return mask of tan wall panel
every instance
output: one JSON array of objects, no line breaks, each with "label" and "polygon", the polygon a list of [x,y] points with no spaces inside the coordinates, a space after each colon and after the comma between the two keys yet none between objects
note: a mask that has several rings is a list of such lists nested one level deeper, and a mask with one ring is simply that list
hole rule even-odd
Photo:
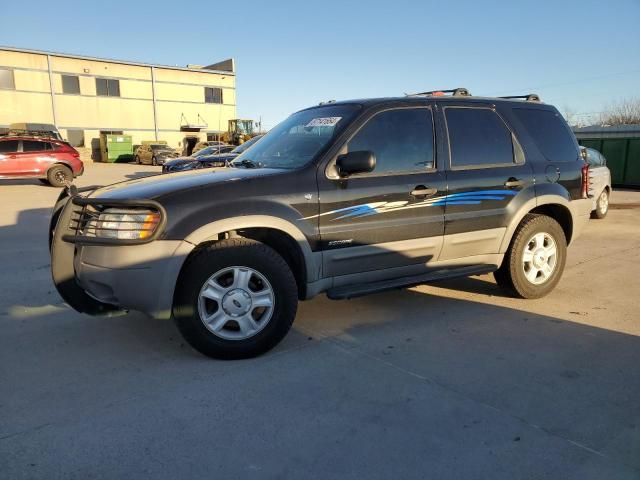
[{"label": "tan wall panel", "polygon": [[164,102],[157,103],[158,119],[158,128],[161,129],[171,130],[180,128],[181,114],[185,115],[189,123],[194,124],[198,121],[198,114],[207,122],[209,130],[218,130],[219,125],[221,130],[226,131],[228,127],[228,120],[235,117],[235,107],[229,106],[209,104],[187,104]]},{"label": "tan wall panel", "polygon": [[14,70],[14,74],[15,88],[18,90],[25,90],[43,92],[50,92],[49,78],[47,72],[38,72],[32,71]]},{"label": "tan wall panel", "polygon": [[95,78],[91,77],[80,76],[79,78],[80,90],[82,95],[92,95],[92,96],[96,95],[96,87]]},{"label": "tan wall panel", "polygon": [[89,97],[73,95],[64,95],[56,97],[56,103],[58,123],[62,127],[90,127],[104,129],[110,128],[129,129],[154,129],[152,101],[138,100],[128,100],[111,97]]},{"label": "tan wall panel", "polygon": [[[150,67],[144,67],[105,62],[52,56],[51,59],[52,63],[51,67],[53,71],[65,72],[81,74],[88,74],[93,76],[116,77],[150,80],[151,78]],[[89,72],[84,72],[86,68]]]},{"label": "tan wall panel", "polygon": [[23,122],[46,123],[53,123],[53,118],[51,106],[50,94],[18,92],[7,90],[0,90],[0,125],[8,125],[12,123]]},{"label": "tan wall panel", "polygon": [[36,69],[47,70],[47,59],[46,55],[15,52],[0,50],[0,66],[7,66]]},{"label": "tan wall panel", "polygon": [[[120,94],[122,97],[142,99],[147,99],[152,100],[153,98],[152,84],[149,82],[144,82],[125,80],[120,80]],[[94,90],[95,88],[95,79],[94,81]]]},{"label": "tan wall panel", "polygon": [[173,82],[199,85],[216,86],[235,88],[235,75],[228,75],[212,73],[204,73],[193,71],[169,70],[170,69],[155,68],[155,77],[157,82]]}]

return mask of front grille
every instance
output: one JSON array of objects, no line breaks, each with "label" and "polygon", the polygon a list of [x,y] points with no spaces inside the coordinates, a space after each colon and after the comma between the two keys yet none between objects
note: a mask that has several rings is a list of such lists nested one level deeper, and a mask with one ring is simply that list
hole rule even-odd
[{"label": "front grille", "polygon": [[75,235],[95,237],[95,229],[97,221],[101,212],[91,205],[81,207],[81,206],[73,205],[74,209],[71,216],[69,228],[73,231]]}]

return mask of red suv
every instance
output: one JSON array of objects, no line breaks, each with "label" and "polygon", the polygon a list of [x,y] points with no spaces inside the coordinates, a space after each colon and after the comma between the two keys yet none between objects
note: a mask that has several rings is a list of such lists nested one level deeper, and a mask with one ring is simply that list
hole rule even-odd
[{"label": "red suv", "polygon": [[55,187],[61,187],[83,173],[84,167],[83,163],[80,159],[78,151],[67,143],[56,139],[24,136],[9,136],[0,138],[0,179],[29,178],[38,178],[43,182]]}]

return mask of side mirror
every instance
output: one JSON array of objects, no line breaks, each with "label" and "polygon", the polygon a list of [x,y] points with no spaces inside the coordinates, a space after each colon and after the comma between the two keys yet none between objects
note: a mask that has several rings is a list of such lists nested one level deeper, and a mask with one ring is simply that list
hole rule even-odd
[{"label": "side mirror", "polygon": [[336,163],[337,170],[340,177],[346,177],[350,175],[361,173],[368,173],[374,170],[376,165],[376,161],[375,154],[371,151],[354,151],[338,156]]}]

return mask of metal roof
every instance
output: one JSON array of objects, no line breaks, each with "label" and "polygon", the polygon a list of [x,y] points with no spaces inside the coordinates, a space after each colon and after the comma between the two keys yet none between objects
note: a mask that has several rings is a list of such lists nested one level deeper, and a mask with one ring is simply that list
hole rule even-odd
[{"label": "metal roof", "polygon": [[[235,76],[235,71],[219,70],[211,69],[207,67],[199,68],[192,68],[166,65],[137,62],[122,60],[95,57],[56,52],[31,49],[26,49],[0,45],[0,50],[22,53],[36,54],[43,55],[48,55],[57,57],[77,59],[91,61],[107,62],[111,63],[144,67],[148,68],[152,67],[164,69],[177,70],[204,73],[212,73]],[[228,61],[221,61],[210,66],[215,66],[223,64]],[[234,65],[232,58],[231,65]]]}]

